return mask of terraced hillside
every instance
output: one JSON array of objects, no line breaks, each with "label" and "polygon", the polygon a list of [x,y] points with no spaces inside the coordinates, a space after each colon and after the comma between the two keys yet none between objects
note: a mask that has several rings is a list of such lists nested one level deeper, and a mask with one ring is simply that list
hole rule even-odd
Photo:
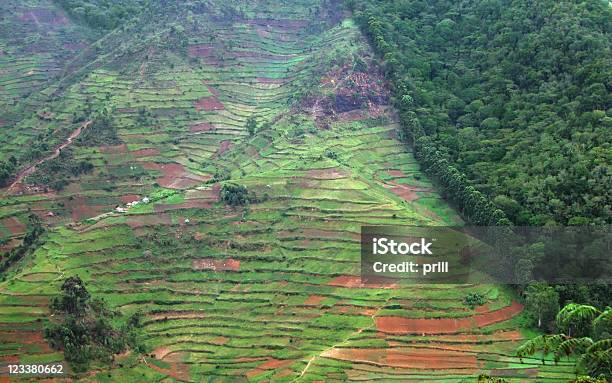
[{"label": "terraced hillside", "polygon": [[[513,357],[515,348],[529,334],[521,330],[521,307],[505,287],[485,285],[364,286],[359,279],[359,236],[361,224],[418,225],[461,225],[461,219],[440,197],[396,135],[397,125],[384,80],[360,32],[339,5],[324,1],[260,1],[247,3],[233,1],[190,4],[159,16],[164,27],[148,31],[139,19],[101,39],[96,57],[77,74],[66,72],[46,89],[47,102],[31,99],[32,116],[11,120],[8,132],[27,128],[48,133],[52,144],[29,164],[38,164],[4,191],[0,212],[5,236],[13,239],[4,248],[18,247],[30,212],[40,215],[47,228],[43,244],[11,267],[0,284],[0,361],[40,362],[61,361],[62,353],[50,349],[42,337],[49,301],[67,276],[80,275],[92,293],[123,313],[118,322],[138,311],[145,313],[143,339],[148,355],[119,355],[110,369],[101,367],[71,378],[87,381],[300,381],[362,381],[451,382],[470,381],[482,371],[518,382],[566,382],[573,368],[566,362],[542,364],[539,359]],[[253,201],[247,206],[228,207],[220,198],[221,188],[230,182],[246,186]],[[61,189],[52,188],[46,174],[61,174],[61,161],[88,162],[93,168],[69,177]],[[462,302],[470,291],[485,295],[488,304],[471,309]],[[20,155],[22,148],[15,138],[1,156]],[[258,125],[251,135],[247,122],[254,115]],[[32,1],[34,12],[51,5]],[[54,159],[52,148],[66,143]]]}]

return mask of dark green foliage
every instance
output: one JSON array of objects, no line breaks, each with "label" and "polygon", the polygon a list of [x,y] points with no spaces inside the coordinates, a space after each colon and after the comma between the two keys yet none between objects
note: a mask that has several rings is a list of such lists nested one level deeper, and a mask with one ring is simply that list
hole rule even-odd
[{"label": "dark green foliage", "polygon": [[13,175],[16,169],[16,162],[15,157],[11,157],[12,161],[11,160],[7,161],[0,161],[0,187],[4,187],[9,185]]},{"label": "dark green foliage", "polygon": [[563,333],[550,335],[541,335],[526,342],[517,349],[517,354],[520,358],[541,353],[542,363],[545,364],[545,357],[550,353],[554,354],[555,364],[564,357],[577,356],[576,366],[577,372],[585,371],[592,376],[598,376],[602,375],[607,379],[612,379],[612,340],[610,336],[612,332],[612,308],[608,307],[604,310],[599,310],[592,306],[571,303],[565,306],[556,316],[557,327],[563,332],[567,331],[568,335]]},{"label": "dark green foliage", "polygon": [[608,381],[605,377],[604,375],[600,375],[599,377],[595,378],[588,376],[581,376],[575,379],[572,383],[608,383]]},{"label": "dark green foliage", "polygon": [[325,154],[325,156],[331,159],[336,160],[338,159],[338,154],[334,151],[330,149],[326,149]]},{"label": "dark green foliage", "polygon": [[60,191],[68,184],[70,179],[73,179],[83,174],[90,173],[94,168],[93,164],[87,161],[76,161],[74,157],[72,148],[64,148],[56,158],[44,162],[38,166],[35,173],[28,178],[29,181],[35,184],[47,186],[54,190]]},{"label": "dark green foliage", "polygon": [[117,134],[116,127],[112,117],[112,113],[101,113],[94,117],[91,124],[83,130],[77,141],[80,145],[92,147],[96,146],[113,145],[117,145],[122,143]]},{"label": "dark green foliage", "polygon": [[250,197],[246,186],[229,183],[223,185],[221,189],[220,196],[221,200],[228,205],[233,206],[240,206],[247,205],[250,201]]},{"label": "dark green foliage", "polygon": [[210,181],[210,183],[215,183],[223,181],[230,179],[230,174],[228,170],[224,169],[219,169],[221,170],[216,171]]},{"label": "dark green foliage", "polygon": [[92,361],[111,362],[114,355],[122,352],[129,347],[139,352],[143,350],[137,341],[136,331],[141,325],[142,313],[137,313],[130,317],[122,328],[117,328],[111,321],[120,314],[109,309],[105,301],[97,298],[92,298],[81,279],[77,276],[67,278],[61,286],[62,295],[52,300],[51,309],[60,321],[54,321],[45,327],[45,337],[53,348],[63,350],[65,358],[76,372],[86,371]]},{"label": "dark green foliage", "polygon": [[3,280],[5,276],[4,274],[10,266],[21,259],[27,254],[33,252],[41,243],[40,238],[45,231],[45,230],[39,217],[33,213],[28,216],[28,229],[20,245],[13,249],[7,254],[0,259],[0,277],[1,275]]},{"label": "dark green foliage", "polygon": [[254,116],[250,116],[247,120],[246,123],[246,129],[250,136],[253,136],[256,132],[258,127],[257,126],[257,122],[255,117]]},{"label": "dark green foliage", "polygon": [[486,299],[482,294],[478,293],[469,293],[464,299],[464,304],[472,308],[483,305],[486,303]]},{"label": "dark green foliage", "polygon": [[144,7],[148,5],[148,0],[125,0],[119,1],[97,0],[54,0],[58,3],[74,18],[94,28],[98,29],[107,30],[116,28],[124,22],[135,16],[142,11]]},{"label": "dark green foliage", "polygon": [[[421,0],[392,1],[354,0],[348,2],[355,11],[355,18],[370,39],[375,49],[384,59],[384,68],[390,80],[403,127],[403,138],[413,141],[418,157],[440,182],[446,193],[474,223],[487,224],[499,217],[495,207],[503,209],[508,217],[517,224],[540,225],[545,223],[610,222],[610,206],[612,183],[610,172],[610,81],[612,74],[610,55],[610,8],[605,1],[478,1],[456,2],[448,0],[427,1]],[[497,205],[487,201],[485,195],[495,198]]]},{"label": "dark green foliage", "polygon": [[537,318],[537,324],[538,328],[542,328],[546,324],[545,328],[551,328],[548,324],[552,323],[559,310],[559,295],[554,288],[544,283],[532,283],[525,289],[526,305],[526,309],[528,313],[532,314],[534,318]]},{"label": "dark green foliage", "polygon": [[478,383],[508,383],[508,380],[501,378],[495,378],[485,374],[480,374],[482,375],[479,375],[476,381]]},{"label": "dark green foliage", "polygon": [[81,279],[77,276],[73,277],[70,277],[65,280],[61,287],[63,294],[60,299],[53,301],[52,306],[56,311],[63,311],[71,315],[78,316],[84,315],[90,296]]}]

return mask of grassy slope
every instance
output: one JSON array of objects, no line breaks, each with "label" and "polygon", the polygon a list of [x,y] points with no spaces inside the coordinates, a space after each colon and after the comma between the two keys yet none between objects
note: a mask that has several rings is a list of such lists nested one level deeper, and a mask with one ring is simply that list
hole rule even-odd
[{"label": "grassy slope", "polygon": [[[358,276],[359,228],[361,224],[459,224],[459,218],[437,195],[409,152],[395,138],[394,114],[383,102],[371,102],[360,112],[339,113],[333,95],[367,94],[368,86],[360,88],[353,53],[369,62],[370,52],[351,20],[326,22],[334,17],[305,1],[285,5],[263,1],[258,7],[241,5],[243,19],[226,22],[215,21],[213,13],[195,14],[193,24],[187,23],[190,58],[162,49],[150,35],[130,59],[112,56],[68,88],[61,99],[50,105],[58,121],[81,109],[88,96],[94,105],[110,105],[115,111],[119,135],[125,144],[111,148],[75,146],[76,156],[94,162],[96,170],[58,194],[4,198],[3,215],[18,212],[29,204],[42,214],[49,210],[56,212],[46,243],[14,270],[8,281],[0,284],[0,334],[2,359],[26,361],[60,360],[61,355],[48,349],[39,335],[49,299],[65,276],[79,274],[92,290],[126,315],[141,309],[146,313],[145,340],[155,358],[122,357],[122,367],[81,377],[85,381],[148,381],[170,379],[200,381],[209,376],[235,381],[239,377],[256,381],[298,381],[368,379],[455,382],[484,370],[499,369],[520,381],[536,380],[538,361],[526,360],[524,365],[510,355],[521,337],[518,317],[479,328],[474,326],[446,335],[382,333],[375,326],[384,317],[430,318],[475,316],[461,301],[468,292],[480,291],[490,299],[487,311],[510,306],[512,294],[495,286],[414,286],[396,289],[364,288],[347,276]],[[231,173],[231,179],[268,198],[245,209],[231,209],[217,202],[219,186],[202,182],[221,168]],[[173,195],[123,213],[85,220],[109,211],[127,195]],[[265,126],[253,137],[248,137],[243,124],[253,112]],[[569,367],[539,367],[540,376],[565,378]],[[193,104],[214,97],[223,105],[223,110],[197,110]],[[372,64],[364,84],[375,84],[381,80]],[[143,106],[152,113],[146,121],[138,120],[137,109]],[[305,95],[300,103],[292,103],[296,94]],[[62,225],[76,218],[77,224]]]}]

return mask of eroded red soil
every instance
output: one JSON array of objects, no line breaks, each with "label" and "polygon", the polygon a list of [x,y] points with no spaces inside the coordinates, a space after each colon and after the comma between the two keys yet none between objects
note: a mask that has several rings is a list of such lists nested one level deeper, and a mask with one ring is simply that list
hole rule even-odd
[{"label": "eroded red soil", "polygon": [[194,105],[197,111],[205,110],[206,111],[210,111],[221,110],[225,109],[223,104],[216,98],[216,97],[213,96],[209,97],[205,97],[197,101]]},{"label": "eroded red soil", "polygon": [[517,302],[513,302],[511,305],[498,310],[488,312],[468,317],[454,318],[430,318],[417,319],[398,317],[380,317],[376,318],[376,326],[379,331],[387,333],[402,334],[450,334],[482,327],[508,320],[518,314],[523,310],[523,306]]},{"label": "eroded red soil", "polygon": [[210,123],[204,122],[205,123],[201,123],[189,126],[189,131],[193,133],[198,132],[208,131],[212,131],[216,130],[214,125]]},{"label": "eroded red soil", "polygon": [[379,348],[334,348],[323,353],[322,356],[329,358],[354,362],[354,361],[388,367],[411,369],[464,369],[470,372],[475,371],[478,366],[476,354],[442,350],[409,348],[391,348],[387,349]]}]

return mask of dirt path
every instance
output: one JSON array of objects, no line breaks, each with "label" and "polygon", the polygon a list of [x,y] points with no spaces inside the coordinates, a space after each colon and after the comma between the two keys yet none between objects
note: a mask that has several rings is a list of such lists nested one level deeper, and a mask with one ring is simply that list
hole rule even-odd
[{"label": "dirt path", "polygon": [[86,128],[90,125],[92,121],[88,120],[72,132],[65,142],[56,147],[52,153],[52,154],[37,161],[33,164],[26,168],[20,171],[17,175],[15,180],[8,188],[6,194],[9,195],[13,193],[22,186],[22,182],[26,177],[30,175],[36,171],[36,167],[45,162],[53,159],[59,156],[62,150],[68,146],[81,134],[82,130]]}]

